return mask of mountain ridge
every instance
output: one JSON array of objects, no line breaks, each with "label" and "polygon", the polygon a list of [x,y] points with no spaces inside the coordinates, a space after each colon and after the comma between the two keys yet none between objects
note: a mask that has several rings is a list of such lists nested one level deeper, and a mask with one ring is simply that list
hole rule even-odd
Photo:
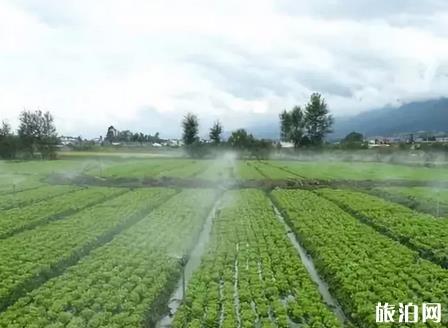
[{"label": "mountain ridge", "polygon": [[392,136],[405,133],[415,133],[419,131],[435,132],[436,131],[448,131],[448,98],[438,98],[429,100],[410,102],[397,107],[387,107],[367,111],[354,116],[335,119],[334,131],[329,138],[341,138],[353,131],[359,132],[367,136]]},{"label": "mountain ridge", "polygon": [[[426,100],[409,102],[397,107],[387,106],[377,109],[372,109],[352,116],[336,117],[332,133],[328,135],[328,140],[334,140],[341,139],[349,133],[354,131],[361,133],[366,137],[383,136],[389,137],[404,134],[416,133],[420,131],[431,132],[448,132],[448,97]],[[279,139],[280,127],[280,121],[275,124],[272,122],[260,122],[246,128],[249,132],[260,138]]]}]

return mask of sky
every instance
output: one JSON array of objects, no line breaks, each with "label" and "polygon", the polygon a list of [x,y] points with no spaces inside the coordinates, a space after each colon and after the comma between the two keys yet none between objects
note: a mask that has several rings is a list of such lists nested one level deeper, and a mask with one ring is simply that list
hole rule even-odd
[{"label": "sky", "polygon": [[22,110],[48,110],[53,114],[59,134],[88,137],[104,135],[108,126],[113,125],[119,130],[130,130],[153,134],[158,131],[164,137],[179,137],[181,117],[188,112],[198,114],[201,134],[205,136],[210,125],[219,118],[227,131],[242,127],[277,125],[279,112],[297,105],[304,105],[313,91],[324,95],[332,114],[336,117],[356,114],[366,110],[418,100],[445,96],[448,89],[448,0],[257,0],[192,0],[188,1],[154,0],[0,0],[0,120],[6,120],[17,128],[17,117]]}]

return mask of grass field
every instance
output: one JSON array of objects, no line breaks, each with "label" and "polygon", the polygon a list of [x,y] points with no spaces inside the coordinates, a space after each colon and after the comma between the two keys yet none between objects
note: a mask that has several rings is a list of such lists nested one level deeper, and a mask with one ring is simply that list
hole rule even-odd
[{"label": "grass field", "polygon": [[[448,219],[444,218],[443,210],[448,204],[448,190],[440,184],[448,181],[448,169],[376,163],[271,161],[238,160],[229,157],[219,160],[196,160],[184,158],[115,155],[111,156],[84,153],[55,161],[0,162],[0,327],[225,327],[448,327]],[[405,325],[397,322],[382,326],[374,321],[377,302],[393,304],[434,302],[442,305],[442,321]],[[189,187],[184,181],[207,181],[207,187]],[[349,186],[360,181],[372,184],[372,188],[361,189]],[[153,185],[133,182],[146,180],[156,181]],[[65,176],[61,185],[53,176]],[[437,204],[440,216],[430,212]],[[247,184],[225,184],[230,181],[243,181]],[[104,186],[88,183],[92,181],[104,181]],[[185,275],[185,296],[181,284]]]}]

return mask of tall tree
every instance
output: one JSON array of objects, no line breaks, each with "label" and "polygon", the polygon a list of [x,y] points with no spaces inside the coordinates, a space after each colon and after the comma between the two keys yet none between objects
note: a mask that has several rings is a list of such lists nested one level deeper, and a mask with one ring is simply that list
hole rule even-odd
[{"label": "tall tree", "polygon": [[223,131],[223,128],[220,122],[218,121],[216,121],[210,129],[209,136],[211,141],[215,144],[219,144],[221,141],[221,135]]},{"label": "tall tree", "polygon": [[109,127],[106,134],[105,141],[112,143],[116,138],[118,134],[117,130],[112,126],[109,126]]},{"label": "tall tree", "polygon": [[188,146],[192,145],[198,142],[199,141],[198,132],[199,125],[197,116],[191,113],[188,113],[184,118],[182,122],[183,131],[183,135],[182,138],[185,145]]},{"label": "tall tree", "polygon": [[0,129],[0,137],[5,137],[11,135],[11,127],[6,121],[2,121],[2,123]]},{"label": "tall tree", "polygon": [[46,159],[53,158],[55,157],[58,140],[56,129],[52,115],[48,111],[44,113],[39,110],[33,112],[29,111],[23,111],[20,116],[20,124],[18,132],[23,147],[33,156],[35,148],[39,151],[42,157]]},{"label": "tall tree", "polygon": [[3,121],[2,122],[0,129],[0,158],[8,159],[12,159],[15,158],[18,147],[17,136],[13,135],[11,127],[7,122]]},{"label": "tall tree", "polygon": [[246,130],[244,129],[239,129],[232,132],[231,135],[228,140],[229,144],[234,148],[241,150],[245,149],[249,149],[252,145],[254,141],[254,138],[252,134],[248,134]]},{"label": "tall tree", "polygon": [[367,148],[368,144],[364,141],[364,138],[362,134],[357,132],[351,132],[342,139],[340,143],[341,148],[352,149],[360,149]]},{"label": "tall tree", "polygon": [[325,135],[331,132],[331,127],[333,123],[333,119],[329,112],[327,105],[324,98],[318,93],[313,93],[310,97],[309,101],[305,108],[305,126],[307,131],[308,137],[312,145],[321,145],[324,139]]},{"label": "tall tree", "polygon": [[303,112],[299,106],[295,106],[290,112],[285,110],[280,114],[281,134],[281,140],[293,143],[295,148],[298,148],[301,144],[304,134],[304,130],[305,124]]}]

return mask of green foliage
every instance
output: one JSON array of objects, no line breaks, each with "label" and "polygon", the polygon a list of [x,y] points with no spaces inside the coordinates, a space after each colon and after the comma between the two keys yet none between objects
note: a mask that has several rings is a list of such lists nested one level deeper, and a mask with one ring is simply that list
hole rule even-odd
[{"label": "green foliage", "polygon": [[199,142],[198,131],[199,125],[197,116],[191,113],[187,113],[189,114],[186,114],[182,122],[183,133],[182,138],[183,141],[186,146],[189,146]]},{"label": "green foliage", "polygon": [[[331,202],[311,192],[302,190],[275,190],[272,194],[277,205],[282,209],[295,233],[297,234],[304,246],[310,253],[319,272],[329,284],[333,294],[340,302],[346,314],[352,319],[356,326],[372,328],[379,326],[375,321],[374,309],[378,302],[393,304],[410,301],[417,305],[426,302],[439,302],[446,304],[446,289],[448,285],[448,272],[435,264],[420,258],[417,253],[389,238],[380,234],[372,228],[364,224]],[[393,327],[403,327],[398,323],[389,325]],[[364,202],[358,202],[359,206],[363,206]]]},{"label": "green foliage", "polygon": [[[37,202],[52,198],[53,197],[81,189],[79,187],[64,185],[59,186],[43,186],[38,188],[34,188],[29,190],[20,191],[16,193],[12,192],[6,195],[0,196],[0,211],[4,211],[8,209],[14,208],[23,209],[23,205],[24,206]],[[4,213],[0,213],[0,215]]]},{"label": "green foliage", "polygon": [[20,124],[18,131],[18,133],[23,147],[32,157],[36,149],[40,153],[43,159],[54,159],[56,155],[56,146],[59,141],[57,135],[53,117],[48,111],[44,113],[39,110],[33,112],[29,111],[23,111],[19,116]]},{"label": "green foliage", "polygon": [[223,131],[223,127],[221,123],[218,121],[216,121],[210,129],[209,136],[213,144],[219,144],[221,141],[221,135]]},{"label": "green foliage", "polygon": [[0,198],[0,204],[5,202],[9,203],[13,200],[16,206],[20,203],[21,207],[14,207],[8,210],[4,210],[0,212],[0,239],[1,239],[26,229],[30,229],[54,219],[60,219],[84,208],[105,200],[118,194],[123,193],[127,189],[94,187],[78,190],[75,188],[67,186],[46,186],[39,188],[23,192],[13,195],[7,195]]},{"label": "green foliage", "polygon": [[366,149],[368,148],[368,144],[364,140],[364,138],[362,134],[357,132],[351,132],[340,141],[341,148],[348,149]]},{"label": "green foliage", "polygon": [[187,113],[183,119],[182,124],[183,131],[182,138],[184,144],[187,152],[191,157],[203,157],[206,153],[206,149],[201,143],[198,136],[199,128],[199,124],[197,116],[191,113]]},{"label": "green foliage", "polygon": [[0,255],[4,269],[0,270],[0,308],[12,303],[16,297],[22,295],[30,289],[34,288],[40,282],[45,280],[74,262],[94,248],[102,244],[126,226],[134,222],[173,193],[173,190],[161,189],[139,189],[125,194],[77,213],[63,220],[55,221],[15,235],[2,241],[0,249]]},{"label": "green foliage", "polygon": [[282,141],[292,142],[295,148],[297,148],[302,144],[302,140],[304,136],[305,131],[304,130],[305,125],[304,114],[299,106],[296,106],[289,112],[285,110],[280,114],[281,132],[281,137]]},{"label": "green foliage", "polygon": [[279,115],[280,121],[281,140],[294,143],[294,148],[298,148],[301,146],[321,146],[324,140],[325,135],[331,132],[331,127],[333,123],[333,119],[328,110],[326,102],[319,93],[313,93],[310,97],[310,99],[303,112],[299,106],[295,106],[290,112],[285,110]]},{"label": "green foliage", "polygon": [[324,99],[319,93],[313,93],[310,97],[309,101],[305,108],[305,125],[307,132],[308,137],[311,144],[317,146],[321,145],[326,134],[331,133],[331,127],[333,123],[333,119],[328,110],[327,105]]},{"label": "green foliage", "polygon": [[2,124],[0,128],[0,158],[5,159],[11,159],[15,158],[18,150],[19,145],[19,141],[17,137],[13,135],[11,129],[10,125],[6,122],[2,120]]},{"label": "green foliage", "polygon": [[429,215],[416,212],[404,206],[390,202],[374,196],[354,191],[325,189],[320,189],[318,193],[333,201],[356,216],[361,218],[384,233],[418,251],[422,257],[429,259],[448,269],[448,237],[445,232],[448,231],[448,220],[442,220]]},{"label": "green foliage", "polygon": [[[181,273],[181,268],[178,259],[172,256],[190,250],[195,243],[205,219],[217,195],[211,190],[196,190],[195,192],[185,191],[175,196],[104,246],[93,251],[76,265],[71,267],[60,276],[50,280],[21,299],[1,314],[0,327],[8,327],[13,322],[18,326],[45,328],[53,325],[59,327],[131,327],[152,326],[176,285]],[[146,201],[151,199],[147,191]],[[144,198],[138,201],[145,202]]]},{"label": "green foliage", "polygon": [[[277,219],[269,201],[262,191],[252,190],[240,190],[238,191],[228,191],[224,196],[222,203],[223,208],[214,222],[209,246],[199,268],[194,274],[188,286],[186,299],[176,313],[173,324],[173,328],[188,327],[217,327],[222,320],[222,327],[289,327],[289,317],[287,308],[293,304],[303,312],[296,312],[295,321],[307,324],[313,322],[320,327],[334,328],[343,326],[322,301],[315,285],[310,279],[307,271],[301,262],[297,260],[297,253],[285,235],[284,227]],[[288,302],[283,301],[288,295]]]},{"label": "green foliage", "polygon": [[231,133],[231,135],[228,140],[228,142],[231,146],[233,148],[237,150],[242,150],[249,149],[252,145],[255,139],[252,134],[250,134],[244,129],[237,129]]},{"label": "green foliage", "polygon": [[228,144],[235,150],[236,150],[242,158],[245,155],[259,159],[267,159],[269,156],[273,148],[272,142],[268,140],[262,139],[256,139],[253,135],[248,133],[245,129],[240,129],[233,131],[231,135],[228,140]]}]

